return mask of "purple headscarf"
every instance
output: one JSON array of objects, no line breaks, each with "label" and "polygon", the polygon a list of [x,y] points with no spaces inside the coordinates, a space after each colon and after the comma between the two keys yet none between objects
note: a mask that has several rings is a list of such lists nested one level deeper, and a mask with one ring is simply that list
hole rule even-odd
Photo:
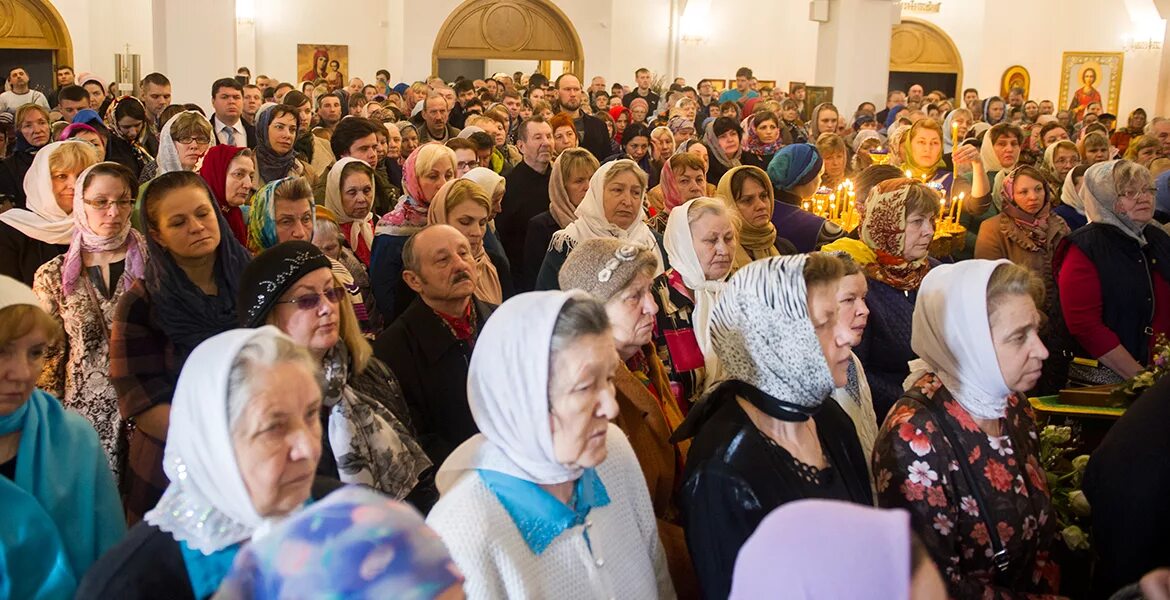
[{"label": "purple headscarf", "polygon": [[[88,223],[83,197],[85,184],[94,168],[103,165],[113,165],[118,164],[106,162],[93,165],[83,171],[78,177],[75,183],[72,215],[74,222],[73,238],[65,255],[62,268],[62,288],[65,295],[71,294],[75,289],[83,267],[83,252],[107,252],[126,248],[125,265],[121,279],[123,289],[128,289],[135,279],[143,278],[147,251],[144,237],[131,226],[130,211],[127,211],[125,221],[121,230],[113,236],[103,236],[94,232]],[[113,201],[119,199],[107,199]]]},{"label": "purple headscarf", "polygon": [[782,505],[767,516],[740,549],[735,565],[730,600],[741,600],[774,597],[779,585],[784,589],[786,598],[908,598],[911,578],[910,514],[902,510],[883,510],[845,502],[824,500],[801,500]]}]

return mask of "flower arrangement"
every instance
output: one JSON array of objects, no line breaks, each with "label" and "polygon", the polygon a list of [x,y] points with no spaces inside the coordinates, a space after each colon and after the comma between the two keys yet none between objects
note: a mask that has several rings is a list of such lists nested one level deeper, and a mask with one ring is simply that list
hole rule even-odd
[{"label": "flower arrangement", "polygon": [[1128,404],[1134,400],[1168,373],[1170,373],[1170,343],[1164,334],[1157,334],[1149,365],[1135,376],[1125,382],[1116,390],[1116,394]]},{"label": "flower arrangement", "polygon": [[1081,488],[1085,469],[1090,457],[1084,454],[1069,458],[1080,444],[1072,426],[1047,425],[1040,431],[1040,461],[1045,471],[1053,508],[1061,537],[1071,551],[1088,551],[1091,547],[1091,539],[1088,526],[1088,518],[1091,512],[1089,504]]}]

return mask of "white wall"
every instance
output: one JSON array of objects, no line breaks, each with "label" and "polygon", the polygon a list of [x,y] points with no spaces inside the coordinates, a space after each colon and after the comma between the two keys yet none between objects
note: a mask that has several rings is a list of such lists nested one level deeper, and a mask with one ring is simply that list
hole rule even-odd
[{"label": "white wall", "polygon": [[[948,33],[960,51],[964,65],[963,87],[976,87],[983,97],[999,94],[1002,75],[1008,67],[1018,64],[1024,66],[1031,76],[1030,98],[1058,100],[1061,74],[1061,59],[1063,51],[1120,52],[1125,34],[1141,29],[1156,13],[1152,0],[1129,0],[1112,2],[1109,10],[1102,10],[1099,0],[1051,0],[1047,1],[985,0],[983,1],[943,2],[938,14],[903,14],[909,17],[934,23]],[[1129,111],[1140,106],[1149,109],[1155,107],[1161,51],[1139,51],[1125,54],[1123,69],[1119,114],[1122,122]],[[1044,24],[1042,32],[1038,27],[1039,22]]]},{"label": "white wall", "polygon": [[89,71],[97,74],[108,81],[115,76],[114,55],[125,52],[125,45],[129,43],[131,53],[140,55],[142,75],[151,72],[154,68],[151,0],[50,0],[51,5],[62,15],[73,41],[73,66],[76,72]]},{"label": "white wall", "polygon": [[[306,0],[255,0],[255,58],[255,65],[250,65],[253,75],[265,74],[286,81],[298,81],[296,58],[298,44],[335,44],[348,46],[348,66],[347,77],[359,77],[368,83],[372,81],[376,70],[388,67],[391,54],[388,49],[390,37],[389,3]],[[358,4],[368,5],[365,13],[360,16],[350,12]]]}]

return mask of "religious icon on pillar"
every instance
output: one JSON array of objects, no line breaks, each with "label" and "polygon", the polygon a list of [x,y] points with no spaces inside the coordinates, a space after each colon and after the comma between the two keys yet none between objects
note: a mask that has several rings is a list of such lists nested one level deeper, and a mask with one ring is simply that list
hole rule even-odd
[{"label": "religious icon on pillar", "polygon": [[1024,98],[1029,98],[1030,86],[1030,75],[1026,68],[1020,65],[1016,65],[1009,68],[1005,71],[1001,80],[1001,86],[1000,97],[1006,100],[1011,89],[1018,88],[1022,89]]},{"label": "religious icon on pillar", "polygon": [[347,82],[345,74],[348,70],[348,45],[297,44],[297,71],[300,83],[324,83],[332,92],[345,86]]},{"label": "religious icon on pillar", "polygon": [[1124,53],[1117,53],[1064,52],[1063,55],[1059,105],[1071,112],[1076,122],[1081,122],[1087,113],[1116,113],[1118,109]]}]

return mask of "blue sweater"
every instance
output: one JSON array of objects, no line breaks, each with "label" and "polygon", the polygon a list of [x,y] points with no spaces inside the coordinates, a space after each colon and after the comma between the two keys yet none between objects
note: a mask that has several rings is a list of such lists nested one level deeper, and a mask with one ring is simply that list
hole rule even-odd
[{"label": "blue sweater", "polygon": [[[904,292],[874,279],[868,278],[869,290],[866,301],[870,311],[869,319],[860,344],[854,351],[864,368],[871,390],[875,412],[880,426],[888,411],[904,392],[903,383],[909,373],[908,361],[918,358],[910,346],[913,312],[918,290]],[[932,260],[932,264],[939,264]]]}]

